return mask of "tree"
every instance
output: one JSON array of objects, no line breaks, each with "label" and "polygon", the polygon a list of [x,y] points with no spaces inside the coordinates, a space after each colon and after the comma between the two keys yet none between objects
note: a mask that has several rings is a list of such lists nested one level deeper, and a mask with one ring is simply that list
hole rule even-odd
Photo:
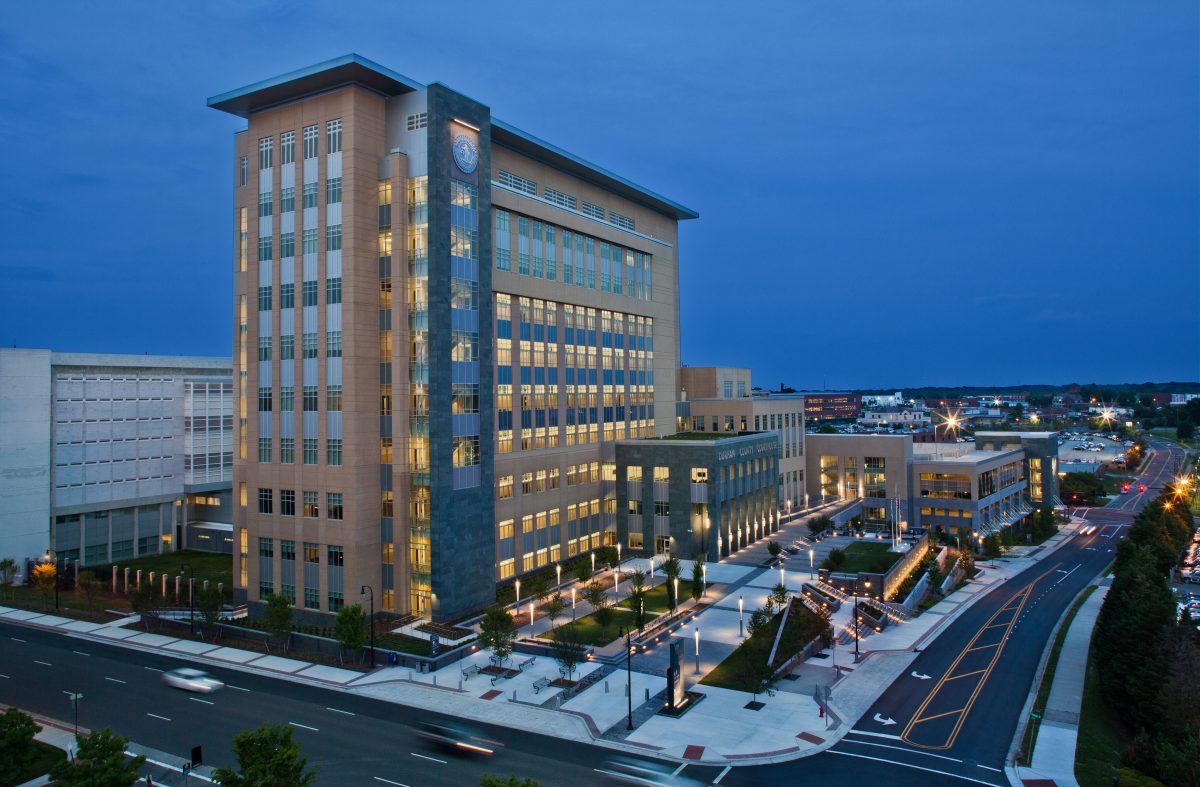
[{"label": "tree", "polygon": [[354,656],[359,656],[369,639],[366,614],[361,605],[357,604],[342,607],[337,613],[333,630],[333,636],[339,643],[343,650]]},{"label": "tree", "polygon": [[587,561],[580,560],[576,566],[575,571],[575,579],[581,584],[588,582],[591,578],[593,573]]},{"label": "tree", "polygon": [[781,608],[787,603],[790,594],[785,584],[781,582],[774,586],[770,595],[770,601],[776,606]]},{"label": "tree", "polygon": [[11,589],[16,577],[19,566],[14,558],[9,557],[0,559],[0,585],[6,589],[6,595],[11,595]]},{"label": "tree", "polygon": [[613,612],[611,607],[612,601],[608,596],[603,586],[595,581],[587,586],[584,592],[584,599],[592,606],[597,623],[602,627],[607,627],[612,620]]},{"label": "tree", "polygon": [[0,718],[0,784],[19,784],[25,779],[27,769],[33,762],[36,757],[35,736],[42,728],[27,714],[15,708],[9,708]]},{"label": "tree", "polygon": [[150,626],[157,625],[160,609],[160,603],[154,592],[153,587],[147,582],[136,588],[130,598],[130,604],[133,611],[140,614],[143,622]]},{"label": "tree", "polygon": [[244,731],[235,736],[233,743],[233,751],[238,761],[238,771],[222,768],[215,770],[214,779],[224,787],[307,787],[315,783],[317,771],[307,767],[307,758],[303,757],[299,745],[292,740],[292,727],[285,725],[265,724],[253,730]]},{"label": "tree", "polygon": [[747,626],[750,636],[753,637],[761,633],[766,632],[771,622],[772,616],[768,610],[768,606],[754,610],[751,614]]},{"label": "tree", "polygon": [[816,535],[833,527],[833,523],[830,517],[822,515],[808,521],[807,525],[811,535]]},{"label": "tree", "polygon": [[642,570],[638,569],[631,572],[629,579],[631,588],[629,603],[635,618],[634,626],[640,630],[644,627],[645,619],[645,589],[646,575]]},{"label": "tree", "polygon": [[575,623],[569,623],[553,630],[551,649],[555,660],[562,669],[565,679],[570,680],[577,666],[584,658],[586,648],[578,628]]},{"label": "tree", "polygon": [[93,571],[82,571],[77,578],[76,583],[76,587],[79,592],[89,604],[94,600],[104,586],[104,583],[98,579]]},{"label": "tree", "polygon": [[1179,422],[1176,428],[1176,437],[1180,442],[1189,441],[1195,436],[1195,425],[1190,421],[1183,420]]},{"label": "tree", "polygon": [[927,574],[929,578],[929,590],[936,593],[940,593],[941,585],[944,579],[940,568],[935,558],[929,565],[927,570]]},{"label": "tree", "polygon": [[481,779],[479,783],[479,787],[541,787],[541,783],[531,778],[527,778],[521,779],[514,775],[503,777],[490,774],[485,774]]},{"label": "tree", "polygon": [[565,601],[560,593],[555,593],[545,605],[544,609],[552,627],[556,619],[562,615],[565,608]]},{"label": "tree", "polygon": [[678,579],[681,573],[681,565],[679,559],[671,555],[663,562],[662,567],[667,584],[667,590],[670,608],[674,610],[678,603],[675,593],[676,580]]},{"label": "tree", "polygon": [[268,596],[266,609],[263,618],[263,627],[270,637],[283,640],[283,651],[287,652],[287,646],[293,627],[293,608],[285,596],[273,593]]},{"label": "tree", "polygon": [[830,550],[826,558],[822,563],[822,567],[829,569],[831,571],[837,571],[846,563],[846,556],[845,551],[839,548],[835,548]]},{"label": "tree", "polygon": [[705,583],[704,564],[698,559],[692,563],[691,594],[693,600],[698,600],[703,596],[705,588]]},{"label": "tree", "polygon": [[837,434],[837,429],[833,425],[827,424],[823,424],[817,429],[817,434]]},{"label": "tree", "polygon": [[138,770],[147,758],[143,754],[128,759],[125,753],[128,739],[105,728],[80,738],[74,761],[62,760],[51,769],[50,775],[55,785],[62,787],[129,787],[139,778]]},{"label": "tree", "polygon": [[612,546],[606,546],[597,550],[597,562],[609,567],[616,567],[619,562],[619,557],[616,548]]},{"label": "tree", "polygon": [[772,558],[778,558],[782,551],[781,545],[776,540],[770,540],[767,545],[767,549]]},{"label": "tree", "polygon": [[487,648],[491,649],[493,661],[499,666],[512,654],[513,644],[517,636],[517,628],[512,616],[503,608],[494,606],[487,610],[480,622],[480,644]]},{"label": "tree", "polygon": [[42,592],[44,603],[48,604],[49,598],[54,592],[57,579],[57,569],[55,563],[51,562],[36,563],[32,569],[30,579],[31,583]]},{"label": "tree", "polygon": [[539,603],[543,602],[548,596],[550,592],[549,580],[547,575],[542,574],[534,577],[528,582],[528,595]]},{"label": "tree", "polygon": [[1060,495],[1064,501],[1074,504],[1086,505],[1105,494],[1103,483],[1094,474],[1081,472],[1068,472],[1060,478]]},{"label": "tree", "polygon": [[215,587],[211,586],[199,590],[196,599],[196,605],[206,625],[214,628],[220,618],[220,613],[223,600],[222,593]]},{"label": "tree", "polygon": [[1002,552],[1002,548],[1000,539],[997,534],[993,533],[985,538],[983,544],[984,553],[985,557],[992,558],[999,557]]}]

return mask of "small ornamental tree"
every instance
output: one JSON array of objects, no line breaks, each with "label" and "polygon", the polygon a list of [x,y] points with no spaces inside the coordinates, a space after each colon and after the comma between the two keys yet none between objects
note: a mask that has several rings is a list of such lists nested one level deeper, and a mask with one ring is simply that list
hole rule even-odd
[{"label": "small ornamental tree", "polygon": [[48,604],[49,598],[54,592],[57,575],[56,564],[49,562],[38,563],[33,566],[30,577],[31,583],[42,593],[44,603]]},{"label": "small ornamental tree", "polygon": [[675,592],[676,581],[679,577],[681,573],[681,565],[679,559],[671,555],[663,562],[662,567],[667,584],[667,590],[670,608],[674,610],[678,604]]},{"label": "small ornamental tree", "polygon": [[776,558],[777,559],[783,550],[778,541],[770,540],[767,545],[767,549],[772,558]]},{"label": "small ornamental tree", "polygon": [[576,566],[575,571],[575,579],[581,584],[588,582],[592,576],[592,571],[589,562],[581,560]]},{"label": "small ornamental tree", "polygon": [[317,770],[307,768],[307,759],[303,757],[299,745],[292,740],[293,729],[288,725],[265,724],[253,730],[244,731],[235,736],[233,743],[233,751],[238,761],[238,770],[219,768],[214,774],[214,779],[224,787],[308,787],[315,783]]},{"label": "small ornamental tree", "polygon": [[369,637],[367,625],[367,617],[361,605],[357,604],[342,607],[337,613],[333,632],[334,637],[339,643],[344,651],[357,659],[368,641]]},{"label": "small ornamental tree", "polygon": [[530,580],[528,586],[528,596],[532,598],[539,603],[544,602],[549,595],[550,591],[548,576],[543,574],[535,577]]},{"label": "small ornamental tree", "polygon": [[773,588],[770,597],[770,601],[777,607],[781,608],[787,603],[789,596],[789,592],[785,584],[781,583],[777,583]]},{"label": "small ornamental tree", "polygon": [[11,589],[16,577],[19,567],[16,561],[12,557],[0,559],[0,586],[4,587],[7,595],[11,596]]},{"label": "small ornamental tree", "polygon": [[556,593],[545,603],[544,610],[547,617],[550,621],[552,628],[557,618],[561,616],[565,608],[565,602],[561,593]]},{"label": "small ornamental tree", "polygon": [[612,601],[608,596],[603,586],[599,583],[593,581],[586,589],[584,593],[585,600],[592,606],[597,623],[602,627],[607,627],[612,620],[613,612]]},{"label": "small ornamental tree", "polygon": [[60,787],[127,787],[139,779],[138,769],[146,760],[146,756],[126,757],[128,739],[105,728],[80,738],[74,761],[62,760],[51,769],[50,774],[54,784]]},{"label": "small ornamental tree", "polygon": [[833,522],[828,516],[822,515],[810,520],[807,525],[811,535],[815,535],[829,529],[833,526]]},{"label": "small ornamental tree", "polygon": [[199,589],[196,598],[196,605],[206,626],[215,627],[219,620],[221,608],[223,601],[222,594],[215,586]]},{"label": "small ornamental tree", "polygon": [[572,622],[554,630],[551,647],[554,659],[559,665],[566,680],[571,680],[577,666],[583,659],[586,652],[586,647],[582,640],[578,627]]},{"label": "small ornamental tree", "polygon": [[703,563],[698,559],[692,563],[691,594],[692,600],[699,600],[703,595],[705,587],[704,570]]},{"label": "small ornamental tree", "polygon": [[266,609],[262,621],[263,629],[274,639],[283,641],[283,651],[286,652],[288,641],[293,630],[293,608],[285,596],[273,593],[268,596]]},{"label": "small ornamental tree", "polygon": [[86,601],[90,603],[94,600],[104,587],[104,583],[95,576],[94,572],[88,571],[81,571],[76,581],[76,588]]},{"label": "small ornamental tree", "polygon": [[492,657],[497,666],[501,665],[511,655],[517,634],[516,624],[507,610],[494,606],[487,610],[480,622],[480,633],[479,638],[480,644],[492,651]]},{"label": "small ornamental tree", "polygon": [[640,630],[645,626],[645,591],[646,574],[640,570],[634,570],[629,577],[631,592],[629,598],[629,603],[634,615],[634,626]]},{"label": "small ornamental tree", "polygon": [[17,784],[21,782],[27,768],[31,767],[36,756],[34,737],[42,728],[27,714],[15,708],[8,708],[0,717],[0,784]]}]

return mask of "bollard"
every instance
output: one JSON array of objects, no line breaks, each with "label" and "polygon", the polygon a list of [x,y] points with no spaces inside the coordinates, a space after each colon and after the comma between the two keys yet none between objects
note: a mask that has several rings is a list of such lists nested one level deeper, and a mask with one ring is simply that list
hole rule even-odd
[{"label": "bollard", "polygon": [[124,570],[124,592],[128,595],[129,588],[130,570],[127,566]]},{"label": "bollard", "polygon": [[218,583],[217,587],[218,591],[219,592],[223,594],[223,582],[219,583]]},{"label": "bollard", "polygon": [[205,579],[202,584],[202,589],[206,591],[208,589],[209,585],[209,580]]},{"label": "bollard", "polygon": [[149,583],[152,588],[154,585],[156,576],[156,572],[150,570],[149,575]]},{"label": "bollard", "polygon": [[512,695],[512,701],[515,702],[517,701],[517,693],[515,689],[514,688]]},{"label": "bollard", "polygon": [[181,594],[181,575],[176,575],[175,580],[175,599],[177,603],[179,599]]},{"label": "bollard", "polygon": [[410,682],[414,681],[414,674],[412,670],[410,668],[408,678]]},{"label": "bollard", "polygon": [[604,684],[605,690],[605,694],[609,694],[609,683],[606,679]]},{"label": "bollard", "polygon": [[115,564],[112,568],[112,591],[115,595],[117,591],[118,577],[118,569]]},{"label": "bollard", "polygon": [[143,570],[138,568],[136,575],[136,589],[140,591],[142,584],[142,580]]},{"label": "bollard", "polygon": [[647,703],[650,699],[650,693],[649,688],[645,688],[645,700]]},{"label": "bollard", "polygon": [[168,587],[168,577],[166,573],[161,574],[162,582],[162,590],[161,592],[163,597],[167,597]]},{"label": "bollard", "polygon": [[462,692],[463,686],[463,682],[461,676],[458,680],[458,690]]},{"label": "bollard", "polygon": [[631,695],[631,688],[630,684],[627,683],[626,687],[625,688],[624,693],[627,697]]},{"label": "bollard", "polygon": [[437,675],[433,673],[432,678],[432,685],[436,687],[437,685]]}]

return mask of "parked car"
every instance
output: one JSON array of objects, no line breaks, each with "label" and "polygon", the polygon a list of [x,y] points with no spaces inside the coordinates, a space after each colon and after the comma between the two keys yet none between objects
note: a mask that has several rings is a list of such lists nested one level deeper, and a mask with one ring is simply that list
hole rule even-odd
[{"label": "parked car", "polygon": [[206,694],[215,692],[223,689],[225,684],[218,679],[200,670],[192,668],[179,668],[163,673],[163,682],[169,686],[187,691]]}]

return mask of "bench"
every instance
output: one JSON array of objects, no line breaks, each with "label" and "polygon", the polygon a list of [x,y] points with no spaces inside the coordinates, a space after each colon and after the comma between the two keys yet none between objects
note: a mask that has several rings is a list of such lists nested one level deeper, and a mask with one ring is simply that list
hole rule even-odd
[{"label": "bench", "polygon": [[498,681],[506,680],[509,676],[506,674],[496,674],[491,678],[490,682],[492,686],[495,686]]},{"label": "bench", "polygon": [[528,659],[523,661],[518,662],[517,667],[518,671],[523,672],[524,669],[534,664],[537,656],[532,656]]},{"label": "bench", "polygon": [[476,665],[472,665],[461,670],[463,679],[468,679],[480,673],[480,666]]},{"label": "bench", "polygon": [[533,683],[533,687],[535,694],[540,692],[540,690],[548,687],[551,682],[549,678],[544,677],[537,680]]}]

